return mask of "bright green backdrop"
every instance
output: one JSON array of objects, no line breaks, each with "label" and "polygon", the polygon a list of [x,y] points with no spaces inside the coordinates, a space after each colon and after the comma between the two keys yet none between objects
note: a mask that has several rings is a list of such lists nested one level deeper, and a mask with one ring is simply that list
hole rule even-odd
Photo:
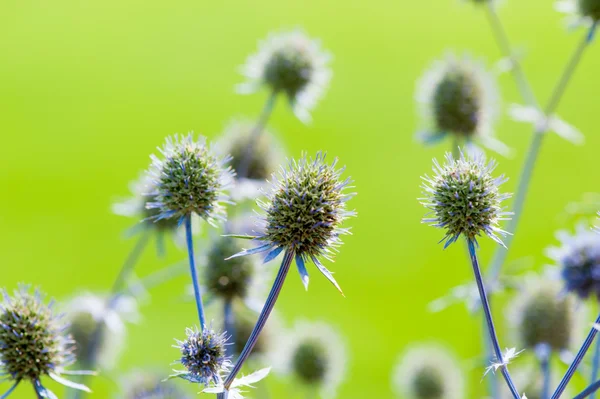
[{"label": "bright green backdrop", "polygon": [[[472,276],[460,246],[444,251],[437,243],[443,233],[419,224],[424,210],[418,203],[420,175],[430,171],[432,156],[440,157],[448,144],[424,149],[413,140],[417,122],[413,98],[415,82],[425,67],[448,49],[465,50],[492,63],[500,58],[482,12],[454,0],[336,1],[215,1],[179,0],[168,2],[129,0],[78,1],[2,0],[0,4],[0,247],[0,284],[11,289],[20,281],[38,284],[53,297],[65,298],[80,289],[102,290],[107,288],[132,244],[121,236],[132,221],[110,214],[111,201],[128,193],[127,185],[148,162],[148,156],[166,135],[193,130],[214,137],[232,116],[256,116],[267,94],[236,96],[233,86],[243,80],[236,69],[269,31],[300,26],[319,38],[334,55],[334,77],[329,91],[314,113],[314,123],[307,127],[298,122],[281,101],[271,122],[293,156],[322,149],[339,157],[355,180],[359,195],[350,203],[360,215],[351,222],[353,230],[333,268],[346,293],[345,300],[314,270],[309,292],[305,292],[296,274],[291,274],[277,308],[288,324],[297,318],[329,321],[343,332],[351,349],[350,373],[339,397],[350,398],[391,397],[389,371],[402,349],[414,341],[443,340],[459,354],[470,377],[471,397],[482,397],[481,369],[471,369],[480,350],[479,320],[470,318],[462,305],[438,314],[427,313],[426,304]],[[546,262],[542,250],[553,241],[553,231],[562,225],[556,214],[586,191],[597,191],[597,135],[600,47],[595,42],[560,106],[560,114],[587,134],[586,146],[576,147],[552,135],[545,144],[511,258],[531,257],[537,267]],[[514,42],[528,50],[523,64],[540,99],[546,100],[563,66],[583,31],[567,32],[551,1],[547,0],[507,1],[499,11]],[[155,290],[152,303],[144,309],[145,323],[132,327],[122,369],[151,364],[167,366],[178,354],[170,345],[195,319],[194,304],[180,302],[184,278]],[[498,127],[498,136],[516,150],[513,159],[500,159],[499,171],[512,177],[505,189],[513,190],[530,135],[530,127],[503,119]],[[153,271],[185,255],[171,248],[169,259],[159,260],[148,250],[140,267],[141,272]],[[500,76],[505,105],[520,100],[510,75]],[[272,377],[268,380],[275,398],[292,397],[292,391]],[[94,387],[99,398],[109,397],[110,380],[100,377]],[[495,243],[482,239],[482,260],[487,260]],[[22,387],[14,398],[32,398],[31,388]],[[501,345],[516,346],[503,332]],[[495,309],[499,323],[503,310]]]}]

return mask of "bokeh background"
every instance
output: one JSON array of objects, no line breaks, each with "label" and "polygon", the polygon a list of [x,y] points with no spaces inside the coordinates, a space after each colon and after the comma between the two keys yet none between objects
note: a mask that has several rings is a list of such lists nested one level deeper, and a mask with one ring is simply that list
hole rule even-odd
[{"label": "bokeh background", "polygon": [[[152,2],[137,0],[72,1],[4,0],[0,1],[0,245],[0,285],[12,289],[20,282],[33,282],[58,300],[81,290],[106,291],[134,241],[122,238],[131,221],[110,213],[111,201],[128,194],[128,183],[150,162],[148,157],[168,134],[193,131],[215,138],[233,116],[256,117],[268,92],[246,97],[235,94],[234,85],[242,81],[237,69],[269,31],[298,27],[322,39],[324,47],[334,54],[332,87],[314,112],[312,126],[301,125],[283,101],[278,104],[270,124],[293,156],[322,149],[338,157],[355,180],[359,195],[350,203],[360,216],[350,221],[354,235],[347,238],[333,269],[347,296],[343,298],[315,270],[307,293],[295,274],[291,274],[277,307],[286,325],[299,318],[328,321],[342,332],[349,347],[349,374],[339,393],[342,398],[391,397],[390,372],[400,352],[414,342],[442,341],[458,355],[469,378],[470,397],[483,397],[485,388],[476,360],[481,351],[480,319],[470,317],[464,306],[455,306],[442,313],[428,313],[426,304],[472,277],[461,246],[442,251],[440,232],[419,223],[424,210],[418,203],[420,176],[430,171],[432,157],[441,157],[449,143],[425,149],[413,140],[418,121],[413,100],[416,81],[427,66],[447,50],[466,51],[493,64],[501,58],[482,11],[454,0],[394,1],[193,1]],[[559,216],[568,203],[597,190],[597,135],[600,48],[596,42],[586,55],[559,108],[559,114],[582,130],[586,136],[585,146],[574,146],[553,135],[546,140],[509,261],[526,259],[526,266],[537,269],[547,262],[542,249],[555,242],[553,232],[566,224]],[[544,103],[583,31],[568,32],[550,0],[505,1],[499,11],[514,44],[527,50],[523,64],[540,101]],[[120,370],[148,364],[166,366],[179,355],[170,345],[195,321],[194,303],[181,301],[185,276],[153,290],[152,302],[143,308],[144,322],[131,328]],[[530,127],[503,117],[497,127],[497,136],[515,150],[512,159],[499,158],[499,170],[511,178],[505,189],[513,191],[530,137]],[[157,259],[153,251],[147,251],[138,269],[143,275],[185,257],[183,252],[171,246],[167,258]],[[510,75],[499,76],[504,105],[521,101]],[[274,398],[293,397],[295,391],[284,381],[271,376],[267,383]],[[93,385],[97,398],[109,397],[115,389],[113,376],[97,378]],[[497,301],[495,311],[503,346],[517,345],[503,327],[503,301]],[[482,262],[488,261],[495,244],[482,239]],[[21,386],[14,398],[33,397],[30,387]]]}]

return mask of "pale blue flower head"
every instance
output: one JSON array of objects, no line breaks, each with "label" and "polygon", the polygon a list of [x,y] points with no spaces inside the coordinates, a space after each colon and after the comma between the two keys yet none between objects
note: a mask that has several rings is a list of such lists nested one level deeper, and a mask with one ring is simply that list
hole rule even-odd
[{"label": "pale blue flower head", "polygon": [[212,225],[226,220],[225,204],[229,199],[227,190],[233,179],[233,174],[227,163],[230,157],[220,157],[215,155],[207,143],[205,137],[199,136],[196,140],[191,133],[186,136],[175,135],[166,139],[166,143],[160,150],[162,158],[152,155],[152,162],[148,172],[155,189],[146,193],[148,200],[146,207],[150,210],[157,210],[157,215],[152,219],[156,221],[173,218],[179,221],[189,215],[196,214]]},{"label": "pale blue flower head", "polygon": [[462,154],[460,158],[456,159],[451,154],[447,152],[445,164],[441,165],[434,159],[434,177],[424,176],[422,188],[425,197],[421,199],[423,205],[432,211],[422,221],[445,230],[446,234],[441,241],[446,241],[445,247],[458,240],[461,235],[474,242],[483,234],[488,236],[501,245],[504,245],[499,236],[504,236],[508,233],[499,228],[499,221],[505,220],[510,213],[504,212],[501,203],[511,195],[499,193],[499,186],[507,180],[502,176],[495,178],[491,176],[496,166],[494,160],[487,162],[483,156],[467,157]]},{"label": "pale blue flower head", "polygon": [[39,397],[50,398],[56,398],[54,394],[43,386],[41,379],[47,376],[59,383],[72,388],[89,391],[87,387],[64,379],[61,374],[69,372],[65,368],[74,363],[74,347],[72,339],[66,332],[68,325],[60,314],[56,314],[54,310],[54,303],[46,304],[42,294],[37,290],[32,294],[27,286],[23,286],[11,296],[5,291],[2,292],[4,298],[0,305],[0,380],[10,380],[14,385],[1,398],[6,398],[20,382],[26,381],[32,384]]}]

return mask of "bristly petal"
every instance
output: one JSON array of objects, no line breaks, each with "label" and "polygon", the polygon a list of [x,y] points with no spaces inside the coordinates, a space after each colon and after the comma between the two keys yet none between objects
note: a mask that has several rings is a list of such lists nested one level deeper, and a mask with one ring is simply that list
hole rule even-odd
[{"label": "bristly petal", "polygon": [[306,269],[303,257],[300,254],[296,254],[295,258],[298,271],[301,277],[302,281],[303,284],[306,290],[308,290],[309,282],[309,275],[307,269]]},{"label": "bristly petal", "polygon": [[249,249],[242,251],[227,258],[225,259],[227,260],[232,259],[238,257],[251,255],[267,251],[273,247],[273,244],[269,243],[252,249]]},{"label": "bristly petal", "polygon": [[318,259],[314,256],[312,256],[312,259],[314,263],[323,275],[335,286],[342,295],[343,296],[345,296],[341,288],[337,282],[334,278],[332,274],[327,268],[322,265]]},{"label": "bristly petal", "polygon": [[67,387],[83,391],[90,393],[92,392],[88,387],[82,384],[76,383],[69,380],[63,378],[59,375],[55,373],[49,373],[49,376],[55,381]]},{"label": "bristly petal", "polygon": [[283,250],[284,248],[281,246],[279,246],[268,253],[263,262],[263,263],[267,263],[271,261],[277,257]]}]

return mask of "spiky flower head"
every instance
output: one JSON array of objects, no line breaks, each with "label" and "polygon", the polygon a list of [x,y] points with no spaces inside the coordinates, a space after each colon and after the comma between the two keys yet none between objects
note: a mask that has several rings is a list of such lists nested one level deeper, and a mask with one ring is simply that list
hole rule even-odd
[{"label": "spiky flower head", "polygon": [[331,56],[321,48],[320,41],[312,39],[299,29],[294,31],[270,34],[265,40],[260,42],[258,52],[249,57],[242,69],[242,73],[249,81],[239,86],[238,91],[245,94],[254,92],[263,85],[269,86],[274,93],[282,92],[286,95],[296,116],[304,122],[310,121],[310,110],[315,106],[327,87],[331,78],[331,72],[328,66]]},{"label": "spiky flower head", "polygon": [[137,322],[140,318],[136,301],[132,297],[126,296],[116,297],[111,304],[104,296],[86,293],[73,297],[66,306],[66,316],[69,321],[70,325],[68,330],[76,344],[75,356],[77,360],[84,368],[96,363],[102,369],[111,369],[118,358],[125,342],[126,328],[125,322]]},{"label": "spiky flower head", "polygon": [[556,2],[556,9],[560,12],[562,12],[568,15],[567,23],[571,26],[584,25],[589,26],[600,21],[600,0],[560,0]]},{"label": "spiky flower head", "polygon": [[320,322],[316,323],[298,322],[290,333],[280,336],[279,347],[273,351],[278,356],[273,359],[274,368],[282,374],[291,375],[306,387],[318,387],[321,398],[331,398],[336,396],[336,392],[345,377],[347,364],[346,349],[342,338],[330,325]]},{"label": "spiky flower head", "polygon": [[573,235],[566,231],[560,231],[555,235],[561,244],[559,247],[551,247],[547,249],[547,255],[556,262],[557,266],[559,266],[566,290],[574,293],[582,299],[585,299],[592,295],[600,299],[600,235],[590,229],[589,225],[583,224],[579,224],[576,228],[575,234]]},{"label": "spiky flower head", "polygon": [[128,374],[122,381],[123,390],[122,399],[191,399],[191,396],[186,393],[170,382],[161,381],[162,379],[158,373],[147,371],[137,371]]},{"label": "spiky flower head", "polygon": [[497,118],[499,105],[498,92],[494,77],[487,71],[483,65],[467,57],[459,58],[450,54],[443,59],[435,62],[425,73],[418,83],[416,96],[419,112],[422,116],[424,126],[417,134],[417,139],[427,144],[435,143],[449,135],[453,136],[471,153],[481,152],[475,143],[477,142],[492,150],[505,155],[511,151],[493,136],[493,126]]},{"label": "spiky flower head", "polygon": [[354,216],[354,212],[346,210],[346,202],[354,195],[345,193],[345,188],[352,182],[349,178],[342,181],[341,176],[344,169],[336,169],[337,159],[331,164],[325,163],[325,154],[318,152],[315,158],[308,158],[305,154],[299,161],[291,160],[288,169],[282,169],[279,176],[272,183],[272,189],[266,201],[258,201],[259,206],[266,212],[266,228],[263,235],[252,237],[265,243],[261,246],[235,254],[232,258],[268,251],[265,262],[272,260],[284,250],[295,255],[296,263],[304,284],[308,288],[308,273],[304,265],[307,260],[312,260],[320,271],[339,289],[338,285],[332,275],[319,261],[320,256],[330,260],[337,248],[341,243],[340,235],[349,234],[349,230],[340,227],[347,217]]},{"label": "spiky flower head", "polygon": [[457,399],[464,398],[464,378],[456,361],[445,348],[434,345],[423,345],[411,348],[402,355],[392,374],[392,388],[395,394],[399,397],[410,399]]},{"label": "spiky flower head", "polygon": [[447,152],[445,165],[441,165],[434,159],[434,177],[424,176],[423,193],[426,197],[421,199],[424,206],[431,210],[432,217],[423,218],[423,222],[446,230],[445,241],[445,247],[456,241],[463,234],[468,240],[476,242],[478,237],[484,234],[500,244],[504,245],[498,235],[504,236],[508,233],[498,227],[499,221],[504,220],[511,213],[504,212],[500,203],[511,195],[499,193],[499,186],[507,180],[502,176],[495,178],[491,176],[496,165],[494,161],[487,162],[483,156],[467,157],[462,154],[460,158],[456,159],[451,154]]},{"label": "spiky flower head", "polygon": [[37,289],[32,295],[28,287],[23,286],[10,297],[7,292],[3,291],[4,300],[0,305],[0,375],[14,382],[14,386],[23,381],[28,381],[32,383],[39,397],[55,397],[53,393],[42,386],[41,378],[47,376],[64,385],[74,388],[89,391],[86,387],[66,380],[59,375],[64,372],[66,367],[74,363],[73,348],[73,342],[70,336],[64,334],[67,327],[60,315],[55,314],[53,310],[53,303],[48,305],[43,302],[43,296]]},{"label": "spiky flower head", "polygon": [[207,386],[212,383],[216,385],[220,384],[222,374],[228,371],[231,365],[230,361],[226,354],[227,339],[224,333],[217,333],[210,327],[205,327],[203,330],[187,328],[186,331],[187,338],[183,341],[176,340],[177,344],[175,347],[179,349],[181,353],[180,363],[185,367],[185,371],[177,371],[171,378],[179,377],[191,382],[203,384]]},{"label": "spiky flower head", "polygon": [[520,338],[522,347],[535,351],[542,350],[545,346],[557,353],[568,349],[574,336],[577,319],[574,298],[563,294],[560,282],[544,276],[535,276],[527,279],[520,292],[515,298],[513,304],[509,307],[510,317]]},{"label": "spiky flower head", "polygon": [[200,136],[196,139],[191,133],[186,136],[176,135],[167,138],[164,146],[160,150],[162,159],[152,154],[152,163],[148,173],[155,188],[147,193],[147,208],[158,213],[153,220],[170,219],[180,220],[189,215],[196,214],[212,225],[225,220],[225,209],[224,204],[229,200],[226,191],[233,178],[233,174],[227,164],[229,157],[219,157],[213,154],[204,137]]}]

